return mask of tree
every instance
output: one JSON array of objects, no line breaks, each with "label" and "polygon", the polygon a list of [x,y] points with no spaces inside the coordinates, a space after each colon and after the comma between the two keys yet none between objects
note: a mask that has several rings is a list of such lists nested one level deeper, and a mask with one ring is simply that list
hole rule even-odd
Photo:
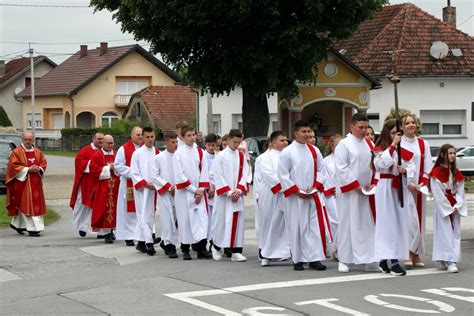
[{"label": "tree", "polygon": [[0,126],[7,127],[13,126],[6,112],[3,107],[3,106],[0,105]]},{"label": "tree", "polygon": [[329,48],[334,40],[349,37],[357,28],[359,24],[373,15],[375,11],[381,9],[386,0],[279,0],[157,0],[153,1],[133,0],[92,0],[91,5],[97,10],[105,9],[113,12],[114,19],[121,23],[122,30],[134,34],[136,40],[150,41],[152,53],[160,53],[166,63],[173,65],[179,73],[185,68],[186,79],[189,84],[202,87],[204,91],[219,95],[229,93],[238,85],[243,88],[243,105],[242,109],[244,132],[246,136],[267,135],[269,116],[266,94],[273,92],[281,92],[287,95],[294,95],[297,90],[295,82],[314,82],[314,68],[327,54]]}]

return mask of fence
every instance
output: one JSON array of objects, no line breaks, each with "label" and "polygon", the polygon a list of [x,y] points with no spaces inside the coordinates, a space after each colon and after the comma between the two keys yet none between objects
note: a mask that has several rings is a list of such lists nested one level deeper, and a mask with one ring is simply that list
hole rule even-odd
[{"label": "fence", "polygon": [[[60,139],[35,138],[35,143],[41,150],[48,151],[79,151],[83,147],[91,143],[92,137],[91,135],[86,135],[74,136],[64,136]],[[130,136],[114,136],[114,148],[117,149],[129,140],[130,140]],[[162,141],[156,141],[154,146],[161,150],[164,146]]]}]

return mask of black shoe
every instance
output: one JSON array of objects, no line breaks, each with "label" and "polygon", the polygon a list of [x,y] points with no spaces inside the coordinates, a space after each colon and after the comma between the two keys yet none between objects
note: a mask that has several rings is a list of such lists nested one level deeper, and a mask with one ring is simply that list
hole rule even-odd
[{"label": "black shoe", "polygon": [[154,244],[152,243],[147,243],[146,246],[147,250],[147,254],[151,256],[155,255],[156,251],[154,247]]},{"label": "black shoe", "polygon": [[116,238],[116,237],[112,229],[111,232],[112,233],[110,233],[112,237],[112,241],[113,239],[115,242]]},{"label": "black shoe", "polygon": [[10,228],[11,228],[17,232],[18,234],[23,235],[25,234],[23,233],[27,230],[25,229],[16,228],[14,225],[10,224]]},{"label": "black shoe", "polygon": [[79,236],[81,237],[85,237],[87,234],[85,231],[79,230]]},{"label": "black shoe", "polygon": [[168,246],[164,244],[164,241],[161,241],[159,245],[163,250],[166,256],[167,254],[168,256],[169,252],[167,247]]},{"label": "black shoe", "polygon": [[189,252],[190,251],[183,251],[183,260],[192,260],[192,258]]},{"label": "black shoe", "polygon": [[104,238],[104,242],[108,244],[110,244],[114,242],[113,238],[111,233],[107,234],[106,234]]},{"label": "black shoe", "polygon": [[309,269],[321,271],[326,269],[326,266],[324,265],[319,261],[313,261],[315,262],[310,262],[309,265]]},{"label": "black shoe", "polygon": [[175,247],[174,249],[170,249],[168,252],[168,258],[173,259],[178,258],[178,256]]},{"label": "black shoe", "polygon": [[390,273],[397,276],[401,276],[406,275],[406,271],[402,268],[400,264],[398,264],[398,263],[391,267],[391,269]]},{"label": "black shoe", "polygon": [[231,258],[232,256],[232,252],[229,248],[225,248],[224,251],[224,255],[228,256],[227,257],[227,258]]},{"label": "black shoe", "polygon": [[97,235],[97,239],[104,239],[106,235]]},{"label": "black shoe", "polygon": [[143,253],[147,253],[147,249],[146,245],[144,241],[138,241],[136,246],[136,250],[137,250]]},{"label": "black shoe", "polygon": [[383,273],[390,273],[391,271],[389,267],[388,268],[387,260],[382,260],[381,262],[380,260],[379,266],[379,270]]},{"label": "black shoe", "polygon": [[205,250],[201,250],[197,252],[197,258],[200,259],[208,259],[212,258],[212,254],[208,252],[208,251],[204,249]]},{"label": "black shoe", "polygon": [[126,247],[127,246],[135,246],[135,244],[133,240],[125,240]]},{"label": "black shoe", "polygon": [[159,237],[156,237],[155,233],[153,233],[152,236],[152,238],[154,242],[154,244],[158,244],[163,240]]},{"label": "black shoe", "polygon": [[297,262],[299,263],[294,263],[293,267],[295,271],[303,271],[304,269],[303,263],[301,262]]},{"label": "black shoe", "polygon": [[34,231],[28,231],[29,236],[32,237],[38,237],[42,236],[40,234],[40,232]]}]

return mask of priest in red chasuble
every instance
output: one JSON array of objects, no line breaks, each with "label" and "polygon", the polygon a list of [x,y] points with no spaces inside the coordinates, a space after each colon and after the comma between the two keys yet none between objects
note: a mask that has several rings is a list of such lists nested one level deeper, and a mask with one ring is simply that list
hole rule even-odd
[{"label": "priest in red chasuble", "polygon": [[116,154],[114,150],[114,138],[110,135],[104,135],[103,147],[92,156],[90,166],[90,172],[95,184],[92,196],[92,216],[91,225],[93,229],[97,230],[99,235],[105,235],[105,243],[113,243],[113,230],[116,225],[116,207],[119,185],[119,179],[115,173],[114,162]]},{"label": "priest in red chasuble", "polygon": [[45,172],[47,164],[43,154],[38,148],[34,147],[34,135],[30,132],[24,132],[22,136],[22,144],[13,151],[10,157],[6,174],[7,196],[6,206],[8,211],[8,215],[13,217],[10,227],[22,235],[26,230],[30,236],[36,237],[40,236],[40,232],[44,230],[43,216],[47,213],[43,189],[42,178]]}]

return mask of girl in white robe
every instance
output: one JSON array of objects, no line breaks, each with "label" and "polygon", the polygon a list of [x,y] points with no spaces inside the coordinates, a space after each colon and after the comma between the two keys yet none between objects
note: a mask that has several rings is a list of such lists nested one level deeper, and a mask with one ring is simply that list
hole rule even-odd
[{"label": "girl in white robe", "polygon": [[[405,275],[406,272],[399,263],[398,259],[403,260],[408,259],[409,253],[408,226],[408,218],[409,206],[407,202],[408,191],[407,183],[414,183],[415,167],[411,160],[414,154],[404,149],[401,149],[401,165],[398,165],[398,157],[397,148],[401,140],[401,136],[397,129],[395,120],[390,120],[385,123],[380,136],[374,149],[375,155],[373,161],[374,166],[379,178],[376,189],[375,196],[376,209],[380,210],[377,214],[375,233],[375,259],[380,260],[379,268],[382,272],[397,275]],[[404,202],[402,208],[399,196],[399,189],[401,185]],[[388,259],[392,262],[389,268]],[[402,183],[399,182],[402,173]]]},{"label": "girl in white robe", "polygon": [[433,249],[433,253],[432,257],[433,261],[437,261],[442,269],[447,269],[448,272],[454,273],[458,272],[457,263],[460,261],[461,227],[460,221],[462,216],[467,216],[467,203],[465,202],[464,187],[464,177],[456,167],[456,150],[452,145],[446,144],[441,147],[438,158],[430,174],[430,184],[434,200],[433,222],[434,226]]}]

